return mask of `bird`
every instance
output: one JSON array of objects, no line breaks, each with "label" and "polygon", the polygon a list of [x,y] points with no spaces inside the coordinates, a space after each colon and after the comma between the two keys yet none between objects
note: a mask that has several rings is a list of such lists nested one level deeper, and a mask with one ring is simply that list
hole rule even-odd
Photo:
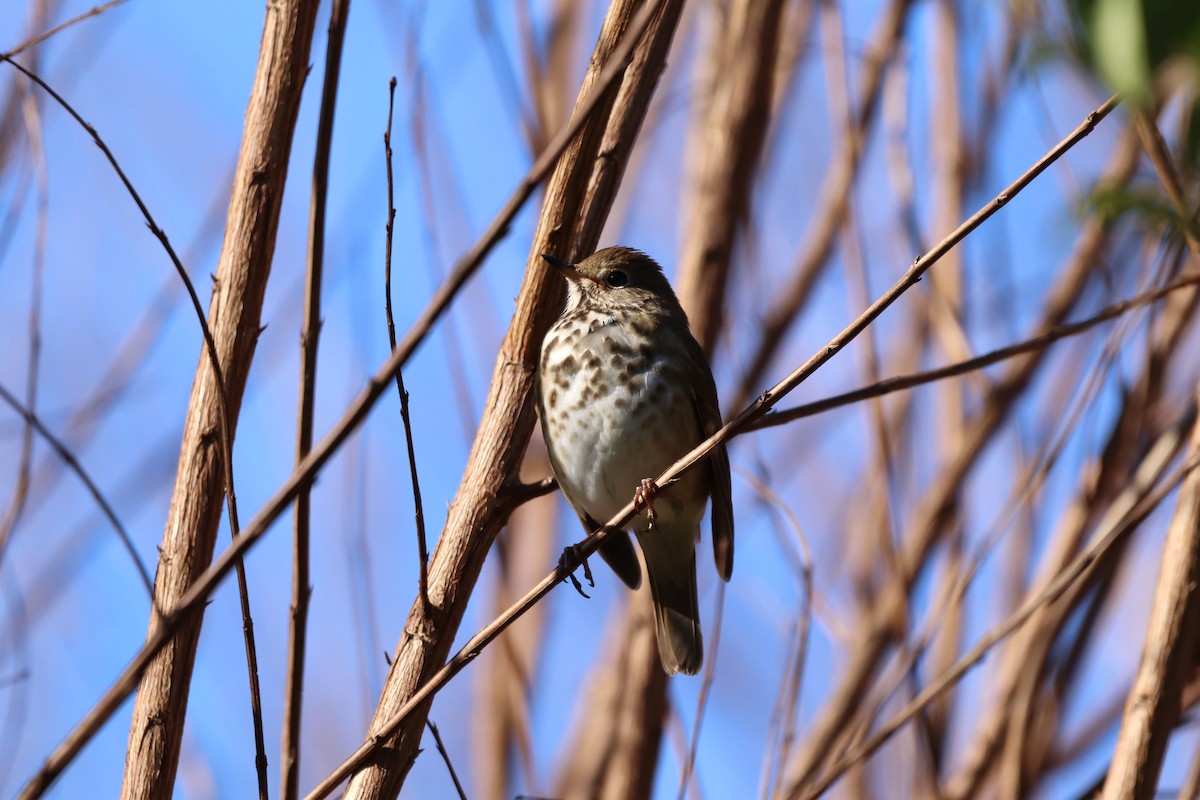
[{"label": "bird", "polygon": [[[724,445],[713,449],[707,460],[660,489],[652,480],[722,426],[715,382],[705,353],[690,331],[687,316],[658,263],[645,253],[628,247],[608,247],[572,265],[547,253],[541,257],[567,280],[566,306],[543,340],[539,361],[537,399],[543,435],[558,485],[590,536],[631,502],[646,509],[629,523],[643,554],[655,612],[656,636],[661,663],[667,674],[697,674],[704,658],[697,598],[696,544],[708,499],[712,496],[712,540],[717,571],[726,582],[732,576],[734,531],[729,460]],[[631,590],[640,586],[641,568],[627,531],[615,531],[599,549],[600,555]]]}]

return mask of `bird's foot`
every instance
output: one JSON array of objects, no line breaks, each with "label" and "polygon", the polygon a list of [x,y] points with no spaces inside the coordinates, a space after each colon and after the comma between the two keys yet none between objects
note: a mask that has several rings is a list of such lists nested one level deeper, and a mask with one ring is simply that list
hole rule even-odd
[{"label": "bird's foot", "polygon": [[584,577],[590,587],[595,588],[594,579],[586,557],[581,557],[579,551],[579,544],[574,544],[564,548],[559,560],[558,568],[566,573],[565,581],[569,579],[576,591],[585,598],[590,599],[589,595],[584,590],[582,584],[574,575],[575,565],[582,566]]},{"label": "bird's foot", "polygon": [[644,507],[649,525],[652,529],[656,523],[657,515],[653,503],[653,497],[661,489],[652,478],[644,478],[635,491],[634,500],[635,511]]}]

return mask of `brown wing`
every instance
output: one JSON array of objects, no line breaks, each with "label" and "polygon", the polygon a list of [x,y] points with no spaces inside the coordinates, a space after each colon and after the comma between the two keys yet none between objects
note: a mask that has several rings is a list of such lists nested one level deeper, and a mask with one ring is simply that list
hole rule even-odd
[{"label": "brown wing", "polygon": [[[730,467],[727,451],[723,445],[714,449],[702,469],[707,468],[712,506],[712,535],[715,560],[719,574],[726,581],[730,580],[733,568],[734,544],[734,524],[732,503]],[[694,406],[704,437],[712,435],[721,427],[722,422],[715,385],[704,354],[698,343],[689,334],[685,340],[691,356],[689,363]]]}]

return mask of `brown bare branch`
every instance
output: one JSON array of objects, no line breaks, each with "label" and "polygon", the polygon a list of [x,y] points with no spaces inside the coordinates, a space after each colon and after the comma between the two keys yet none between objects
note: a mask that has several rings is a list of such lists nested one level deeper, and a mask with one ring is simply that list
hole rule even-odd
[{"label": "brown bare branch", "polygon": [[609,656],[600,659],[585,683],[587,690],[578,700],[573,734],[567,741],[555,793],[561,797],[590,797],[605,800],[650,796],[668,711],[666,687],[668,681],[658,658],[648,586],[643,585],[637,592],[631,593],[622,609],[611,620],[603,649]]},{"label": "brown bare branch", "polygon": [[791,283],[779,291],[763,322],[758,343],[734,396],[733,407],[740,407],[752,397],[780,344],[785,331],[799,314],[830,254],[847,208],[860,163],[868,127],[874,118],[885,69],[900,41],[911,0],[891,0],[881,17],[881,22],[870,46],[861,87],[856,103],[853,131],[845,139],[821,185],[816,218],[811,222],[792,274]]},{"label": "brown bare branch", "polygon": [[[331,8],[312,177],[306,267],[304,313],[300,338],[301,362],[297,424],[296,463],[300,462],[312,451],[318,350],[321,325],[322,278],[324,271],[325,231],[331,145],[344,38],[350,0],[334,0]],[[281,741],[281,794],[285,800],[295,800],[299,792],[300,740],[305,677],[308,613],[312,589],[310,583],[311,482],[302,486],[296,499],[293,523],[293,568],[283,722]],[[260,794],[266,796],[266,786],[260,783]],[[389,193],[391,188],[389,163]]]},{"label": "brown bare branch", "polygon": [[737,0],[729,10],[723,36],[712,43],[718,51],[709,58],[717,67],[706,121],[696,126],[704,141],[696,143],[701,160],[696,173],[693,205],[678,268],[678,295],[685,310],[697,310],[691,321],[694,333],[704,349],[710,353],[723,326],[723,301],[736,234],[746,224],[750,209],[750,196],[767,132],[779,42],[783,27],[780,23],[785,3],[780,0]]}]

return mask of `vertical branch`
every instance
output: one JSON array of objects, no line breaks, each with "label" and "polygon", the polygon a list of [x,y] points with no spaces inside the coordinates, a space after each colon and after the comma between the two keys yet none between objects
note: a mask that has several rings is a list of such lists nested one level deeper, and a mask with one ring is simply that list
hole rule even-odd
[{"label": "vertical branch", "polygon": [[[1181,711],[1181,692],[1192,673],[1200,612],[1200,590],[1196,587],[1200,567],[1200,471],[1191,471],[1181,488],[1175,514],[1169,527],[1161,558],[1159,577],[1139,670],[1126,704],[1124,716],[1102,797],[1106,800],[1121,798],[1147,800],[1154,797],[1168,740]],[[1200,454],[1200,423],[1192,431],[1191,460]]]},{"label": "vertical branch", "polygon": [[701,163],[695,182],[695,202],[679,265],[678,292],[681,304],[689,312],[696,337],[706,352],[711,352],[723,325],[723,305],[735,237],[749,219],[751,193],[768,128],[784,4],[783,0],[739,0],[729,11],[724,36],[715,38],[712,45],[719,50],[711,62],[721,65],[715,72],[714,97],[700,129],[704,141],[697,141]]},{"label": "vertical branch", "polygon": [[[939,84],[932,94],[929,151],[933,169],[932,226],[936,232],[953,226],[962,214],[964,165],[958,58],[958,24],[953,0],[938,0],[935,10],[934,31],[931,41],[933,65],[930,71]],[[944,262],[947,269],[934,272],[930,281],[932,330],[941,348],[952,361],[969,358],[969,347],[963,327],[963,265],[961,252],[949,252]],[[952,452],[957,445],[963,416],[963,401],[961,388],[950,382],[940,394],[940,417],[945,424],[940,448],[943,453]]]},{"label": "vertical branch", "polygon": [[695,766],[698,744],[714,679],[722,632],[727,583],[723,581],[718,581],[711,633],[711,642],[704,673],[696,704],[696,713],[686,754],[684,758],[681,778],[677,796],[678,800],[685,800],[688,787],[696,771]]},{"label": "vertical branch", "polygon": [[[218,385],[216,371],[208,369],[208,352],[202,355],[193,386],[181,447],[175,488],[162,545],[156,584],[156,604],[170,613],[211,560],[221,508],[224,459],[216,433],[235,424],[260,327],[261,303],[269,272],[292,137],[307,65],[317,6],[316,0],[286,0],[268,4],[256,78],[251,95],[209,315],[216,357],[224,372],[224,393]],[[188,617],[142,674],[131,724],[122,795],[126,798],[168,797],[173,787],[201,615]],[[155,640],[160,621],[156,613],[151,621],[149,639]],[[222,415],[221,393],[227,398],[228,415]]]},{"label": "vertical branch", "polygon": [[789,284],[781,288],[765,315],[756,349],[747,360],[748,364],[732,403],[733,407],[742,407],[755,393],[755,389],[775,354],[786,331],[803,308],[819,275],[831,254],[837,232],[847,211],[851,189],[859,170],[868,128],[874,118],[883,77],[903,34],[903,27],[912,0],[890,0],[880,19],[865,60],[864,73],[854,110],[854,123],[823,180],[816,209],[816,216],[810,224]]},{"label": "vertical branch", "polygon": [[[302,462],[312,449],[318,348],[321,325],[321,300],[330,155],[345,30],[350,0],[334,0],[331,9],[311,187],[304,312],[300,341],[301,357],[296,463]],[[289,637],[281,749],[281,793],[285,800],[295,800],[299,792],[300,745],[308,614],[312,590],[310,579],[311,493],[313,484],[310,480],[300,487],[294,507],[292,593],[289,623]]]},{"label": "vertical branch", "polygon": [[[424,515],[412,436],[408,400],[401,369],[395,371],[395,380],[400,402],[401,421],[404,431],[412,485],[419,560],[418,588],[421,601],[429,608],[428,573],[428,554]],[[387,127],[384,135],[387,187],[387,218],[385,230],[385,312],[390,348],[393,352],[397,344],[392,307],[391,276],[395,211],[394,200],[394,185],[391,138],[396,77],[389,81],[389,103]]]},{"label": "vertical branch", "polygon": [[[1168,740],[1180,714],[1182,691],[1195,666],[1196,629],[1200,621],[1200,591],[1196,590],[1200,566],[1200,475],[1193,471],[1184,482],[1163,549],[1157,586],[1138,674],[1127,700],[1117,743],[1102,794],[1104,800],[1123,798],[1143,800],[1154,797]],[[1200,259],[1200,242],[1192,222],[1194,216],[1185,189],[1156,124],[1146,113],[1137,112],[1134,122],[1143,146],[1184,228],[1184,235],[1193,256]],[[1200,451],[1200,422],[1192,434],[1191,451],[1194,458]]]},{"label": "vertical branch", "polygon": [[23,85],[16,93],[20,95],[28,138],[32,152],[37,186],[37,226],[33,259],[33,270],[28,322],[29,340],[27,355],[25,408],[28,414],[23,427],[16,483],[11,500],[0,523],[0,561],[28,499],[31,480],[34,434],[35,430],[32,417],[36,414],[41,353],[41,328],[42,300],[45,266],[46,235],[48,220],[48,185],[40,114],[36,96]]},{"label": "vertical branch", "polygon": [[[889,506],[895,475],[887,415],[882,401],[872,401],[864,409],[874,441],[874,447],[870,455],[872,475],[869,486],[879,486],[879,492],[872,491],[873,501],[860,507],[866,518],[866,530],[873,532],[851,556],[861,565],[858,571],[866,577],[881,570],[885,575],[894,573],[896,561],[893,524]],[[849,97],[842,14],[837,2],[825,0],[817,4],[828,93],[830,99],[831,133],[835,140],[846,140],[853,135],[854,119]],[[870,279],[860,239],[861,234],[856,212],[847,214],[842,224],[840,238],[851,309],[864,308],[870,301]],[[862,371],[868,385],[880,379],[880,363],[875,330],[868,329],[860,340],[862,347]],[[894,370],[904,353],[893,353],[890,363]],[[911,341],[908,348],[916,351],[918,344]],[[907,417],[902,413],[897,418],[902,424]],[[920,354],[913,352],[910,357],[917,358]]]},{"label": "vertical branch", "polygon": [[604,800],[650,797],[668,710],[666,689],[668,681],[657,652],[653,613],[648,587],[644,585],[626,603],[623,613],[613,616],[602,652],[612,654],[588,677],[586,692],[577,704],[573,732],[564,751],[555,794],[563,798],[586,797]]},{"label": "vertical branch", "polygon": [[[742,475],[772,510],[779,521],[774,525],[784,553],[791,554],[797,582],[801,587],[802,604],[791,626],[784,673],[773,706],[760,777],[760,798],[777,797],[783,759],[789,751],[794,740],[799,703],[808,656],[814,597],[813,576],[813,557],[802,526],[796,514],[768,484],[756,474],[741,469]],[[795,552],[786,543],[786,535],[782,529],[785,525],[792,529],[796,542]]]},{"label": "vertical branch", "polygon": [[[959,27],[954,0],[939,0],[934,11],[933,70],[938,86],[933,93],[930,150],[934,175],[932,199],[934,231],[950,228],[962,216],[964,185],[963,137],[959,79]],[[948,252],[942,268],[932,274],[928,283],[930,326],[933,337],[949,360],[962,360],[972,355],[964,324],[964,282],[963,249]],[[945,457],[959,451],[966,422],[963,382],[949,381],[938,387],[937,439],[939,456]],[[958,651],[963,624],[961,604],[952,604],[947,610],[946,622],[934,638],[927,666],[933,674],[940,674],[952,664]],[[948,692],[933,703],[922,717],[935,766],[940,768],[954,696]],[[962,559],[963,524],[957,500],[946,522],[946,537],[950,540],[944,579],[952,582]]]}]

